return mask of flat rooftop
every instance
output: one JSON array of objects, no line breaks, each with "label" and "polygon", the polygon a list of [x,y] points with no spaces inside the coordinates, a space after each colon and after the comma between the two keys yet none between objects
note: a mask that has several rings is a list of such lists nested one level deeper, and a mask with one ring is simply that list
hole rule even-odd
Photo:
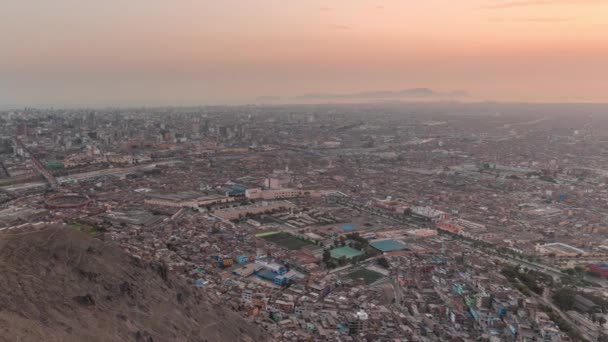
[{"label": "flat rooftop", "polygon": [[112,222],[122,223],[135,225],[150,226],[158,223],[167,217],[160,215],[155,215],[149,212],[141,210],[132,210],[130,211],[114,211],[103,214],[101,216],[106,218]]},{"label": "flat rooftop", "polygon": [[149,193],[146,197],[165,200],[176,202],[189,201],[196,200],[200,201],[221,199],[226,197],[224,195],[214,194],[207,194],[199,192],[193,191],[183,191],[185,192],[171,193]]},{"label": "flat rooftop", "polygon": [[596,268],[608,269],[608,264],[604,263],[600,264],[593,264],[590,266],[598,267]]},{"label": "flat rooftop", "polygon": [[370,247],[371,246],[383,252],[389,252],[396,251],[409,250],[409,248],[400,242],[395,240],[390,239],[388,240],[377,241],[370,243]]},{"label": "flat rooftop", "polygon": [[253,209],[265,208],[269,208],[269,209],[282,207],[289,208],[295,207],[295,205],[288,201],[280,200],[282,201],[272,201],[257,203],[251,205],[247,205],[227,208],[219,209],[213,212],[216,213],[220,213],[240,211],[245,211]]},{"label": "flat rooftop", "polygon": [[338,259],[344,256],[348,259],[359,256],[364,254],[365,253],[361,251],[350,247],[348,246],[344,246],[346,247],[335,248],[330,251],[331,257]]},{"label": "flat rooftop", "polygon": [[548,216],[560,214],[563,210],[556,208],[547,207],[545,208],[538,208],[529,210],[528,213],[539,216]]},{"label": "flat rooftop", "polygon": [[552,252],[563,254],[581,254],[585,253],[585,251],[562,243],[552,243],[540,246],[542,248],[547,251]]}]

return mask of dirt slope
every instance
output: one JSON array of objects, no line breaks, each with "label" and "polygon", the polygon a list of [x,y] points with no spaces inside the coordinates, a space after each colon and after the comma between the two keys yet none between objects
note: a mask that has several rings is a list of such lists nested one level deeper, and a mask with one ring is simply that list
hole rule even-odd
[{"label": "dirt slope", "polygon": [[213,303],[204,292],[181,280],[170,278],[162,265],[148,264],[126,254],[118,248],[67,227],[50,227],[40,230],[23,230],[0,233],[0,341],[233,341],[263,341],[267,340],[259,329],[228,309]]}]

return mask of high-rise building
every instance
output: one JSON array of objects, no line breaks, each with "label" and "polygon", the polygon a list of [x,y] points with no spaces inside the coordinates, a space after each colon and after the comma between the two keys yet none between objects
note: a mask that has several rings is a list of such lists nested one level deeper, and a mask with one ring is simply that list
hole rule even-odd
[{"label": "high-rise building", "polygon": [[350,321],[349,322],[349,334],[353,336],[357,335],[363,331],[367,328],[368,315],[365,311],[361,310],[355,313],[354,313]]}]

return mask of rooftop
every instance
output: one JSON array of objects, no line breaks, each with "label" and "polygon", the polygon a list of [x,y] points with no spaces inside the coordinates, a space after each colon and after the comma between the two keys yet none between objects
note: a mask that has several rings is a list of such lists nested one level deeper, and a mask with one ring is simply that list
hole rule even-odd
[{"label": "rooftop", "polygon": [[344,256],[348,259],[359,256],[365,254],[361,251],[347,246],[343,247],[337,248],[330,250],[331,257],[338,259]]},{"label": "rooftop", "polygon": [[546,251],[558,253],[578,254],[582,254],[586,252],[585,251],[566,244],[557,242],[558,243],[551,243],[539,246]]},{"label": "rooftop", "polygon": [[398,241],[389,239],[389,240],[376,241],[371,243],[370,245],[375,248],[383,252],[390,252],[395,251],[408,250],[408,247]]},{"label": "rooftop", "polygon": [[182,201],[199,200],[199,201],[206,200],[213,200],[218,199],[226,197],[218,194],[207,194],[199,192],[193,191],[183,191],[185,192],[171,193],[152,193],[148,194],[148,198],[153,198],[171,201],[178,202]]}]

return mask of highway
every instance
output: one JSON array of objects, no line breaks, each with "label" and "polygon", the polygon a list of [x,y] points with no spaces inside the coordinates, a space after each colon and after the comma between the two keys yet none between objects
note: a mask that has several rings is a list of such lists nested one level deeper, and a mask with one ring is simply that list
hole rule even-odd
[{"label": "highway", "polygon": [[[136,171],[151,169],[159,165],[166,165],[176,163],[176,161],[171,160],[169,161],[165,161],[142,165],[120,168],[113,168],[80,173],[59,177],[57,179],[60,184],[68,182],[68,179],[72,179],[78,181],[105,176],[116,176],[120,177]],[[14,185],[0,187],[0,189],[11,192],[15,192],[40,188],[46,188],[48,184],[46,182],[39,181]]]}]

